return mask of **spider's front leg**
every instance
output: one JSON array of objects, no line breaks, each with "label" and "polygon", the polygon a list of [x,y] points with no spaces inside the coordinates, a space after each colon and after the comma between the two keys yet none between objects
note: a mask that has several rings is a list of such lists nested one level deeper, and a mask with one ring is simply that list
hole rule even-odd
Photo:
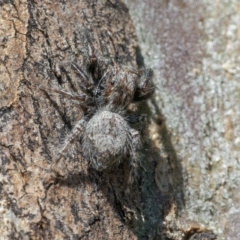
[{"label": "spider's front leg", "polygon": [[152,95],[154,91],[154,85],[152,80],[153,76],[153,70],[151,69],[145,69],[140,72],[140,78],[138,79],[137,86],[134,96],[133,100],[136,101],[141,101],[146,99]]},{"label": "spider's front leg", "polygon": [[71,65],[72,67],[80,77],[81,82],[80,80],[79,82],[80,86],[81,87],[83,91],[88,92],[92,92],[94,87],[94,82],[92,76],[87,74],[77,63],[73,62]]},{"label": "spider's front leg", "polygon": [[98,66],[98,59],[95,53],[95,50],[93,46],[88,39],[88,52],[89,60],[88,69],[92,75],[94,80],[96,81],[98,79],[98,75],[97,74],[99,69]]},{"label": "spider's front leg", "polygon": [[84,93],[78,94],[65,92],[65,91],[49,87],[41,86],[38,88],[48,94],[52,92],[56,93],[61,94],[69,98],[77,101],[81,103],[80,104],[85,106],[88,105],[92,105],[93,103],[93,98],[92,98]]},{"label": "spider's front leg", "polygon": [[102,76],[102,74],[100,66],[99,60],[95,52],[95,49],[91,41],[90,40],[88,35],[86,35],[87,45],[87,51],[88,49],[87,58],[87,68],[90,73],[95,84],[96,85],[101,78]]}]

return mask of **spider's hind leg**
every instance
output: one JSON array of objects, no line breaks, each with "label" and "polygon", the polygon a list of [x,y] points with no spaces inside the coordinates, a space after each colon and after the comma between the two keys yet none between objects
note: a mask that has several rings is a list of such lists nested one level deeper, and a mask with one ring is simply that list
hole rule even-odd
[{"label": "spider's hind leg", "polygon": [[139,151],[142,145],[140,134],[138,131],[132,128],[130,130],[130,143],[129,141],[130,149],[130,162],[131,170],[129,180],[130,183],[133,183],[134,180],[137,176],[137,172],[139,165],[140,160],[141,162],[140,156],[141,158],[140,153]]},{"label": "spider's hind leg", "polygon": [[141,131],[143,127],[147,120],[147,116],[146,114],[132,113],[130,114],[128,114],[124,119],[132,126]]},{"label": "spider's hind leg", "polygon": [[53,160],[50,169],[51,170],[55,171],[55,168],[58,163],[62,157],[64,157],[66,152],[68,149],[71,143],[75,142],[74,141],[83,131],[84,126],[86,122],[86,120],[87,119],[83,118],[76,124],[71,133],[67,138],[64,143],[61,149],[57,154],[55,158]]},{"label": "spider's hind leg", "polygon": [[65,141],[61,149],[57,154],[55,158],[54,158],[52,163],[50,169],[51,170],[55,171],[55,168],[61,158],[65,156],[65,154],[69,147],[71,143],[73,143],[76,138],[81,136],[82,137],[83,132],[85,128],[86,124],[89,120],[95,113],[97,111],[93,110],[84,117],[77,122],[77,123],[70,134]]}]

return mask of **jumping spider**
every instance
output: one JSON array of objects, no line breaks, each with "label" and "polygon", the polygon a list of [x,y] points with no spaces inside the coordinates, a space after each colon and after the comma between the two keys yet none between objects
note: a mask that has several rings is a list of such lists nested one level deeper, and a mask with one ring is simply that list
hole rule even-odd
[{"label": "jumping spider", "polygon": [[94,169],[100,171],[110,167],[121,162],[122,158],[127,156],[130,158],[131,172],[135,175],[139,158],[139,151],[141,144],[140,133],[135,126],[140,123],[140,125],[145,121],[146,117],[144,114],[133,113],[129,113],[128,107],[133,102],[141,101],[146,99],[154,92],[154,86],[152,80],[153,73],[151,69],[147,69],[139,71],[131,68],[125,67],[108,66],[103,71],[99,60],[95,54],[93,46],[88,45],[88,54],[87,67],[84,69],[73,62],[71,65],[79,76],[82,92],[78,94],[72,94],[56,89],[41,87],[42,90],[47,91],[47,90],[62,94],[90,107],[91,111],[77,123],[69,137],[67,138],[63,147],[53,162],[54,165],[59,161],[63,154],[68,148],[69,144],[78,136],[81,135],[83,155]]}]

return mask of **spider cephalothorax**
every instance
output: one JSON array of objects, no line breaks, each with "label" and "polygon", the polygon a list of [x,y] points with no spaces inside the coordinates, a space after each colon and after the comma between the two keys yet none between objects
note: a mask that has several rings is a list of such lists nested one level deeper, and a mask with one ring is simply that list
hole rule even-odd
[{"label": "spider cephalothorax", "polygon": [[90,112],[78,122],[70,135],[67,139],[63,147],[54,161],[55,164],[67,149],[70,142],[72,142],[77,136],[81,135],[82,146],[82,150],[84,156],[91,166],[97,170],[102,170],[108,168],[121,161],[125,157],[129,157],[133,172],[135,172],[139,158],[139,150],[141,146],[140,135],[139,130],[135,127],[140,121],[140,125],[145,119],[145,114],[130,113],[128,108],[132,102],[141,101],[147,99],[153,93],[154,89],[152,78],[153,73],[151,69],[140,70],[140,71],[124,66],[108,66],[102,69],[91,45],[88,45],[88,60],[85,68],[79,66],[75,63],[71,64],[79,76],[79,83],[83,92],[76,94],[72,94],[50,88],[42,87],[42,89],[52,91],[63,94],[89,106]]}]

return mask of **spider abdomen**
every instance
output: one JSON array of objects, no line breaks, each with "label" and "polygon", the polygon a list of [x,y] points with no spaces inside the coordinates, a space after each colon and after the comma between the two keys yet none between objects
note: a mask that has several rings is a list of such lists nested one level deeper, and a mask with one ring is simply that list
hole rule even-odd
[{"label": "spider abdomen", "polygon": [[116,113],[111,112],[106,110],[101,110],[92,117],[87,124],[84,131],[83,136],[83,151],[84,155],[91,165],[97,170],[103,170],[116,163],[119,163],[122,157],[128,153],[131,147],[131,132],[130,127],[123,117]]}]

